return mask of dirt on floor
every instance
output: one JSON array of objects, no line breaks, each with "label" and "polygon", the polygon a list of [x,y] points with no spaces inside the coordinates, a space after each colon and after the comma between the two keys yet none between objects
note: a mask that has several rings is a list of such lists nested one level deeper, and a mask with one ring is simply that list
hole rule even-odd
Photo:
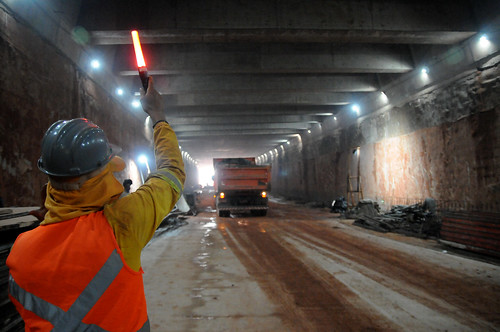
[{"label": "dirt on floor", "polygon": [[327,210],[286,203],[272,202],[267,217],[255,217],[243,214],[220,219],[205,200],[199,214],[188,219],[188,225],[155,240],[146,249],[143,255],[145,282],[152,331],[491,331],[500,330],[500,266],[493,260],[478,260],[458,254],[432,240],[417,239],[395,234],[383,234],[352,226],[352,220],[345,220]]}]

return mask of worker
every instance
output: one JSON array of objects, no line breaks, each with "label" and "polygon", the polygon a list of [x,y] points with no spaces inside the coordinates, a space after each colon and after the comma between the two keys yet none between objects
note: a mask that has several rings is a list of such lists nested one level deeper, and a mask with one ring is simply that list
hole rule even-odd
[{"label": "worker", "polygon": [[130,194],[131,186],[133,183],[134,182],[130,179],[125,179],[122,184],[124,188],[124,190],[121,196],[121,197],[128,196],[126,195]]},{"label": "worker", "polygon": [[127,196],[119,199],[124,187],[112,174],[125,168],[125,162],[116,156],[117,148],[109,143],[102,129],[86,119],[76,119],[56,122],[47,131],[42,141],[42,152],[38,163],[40,170],[49,176],[45,205],[48,211],[39,227],[19,235],[6,262],[9,268],[9,295],[24,321],[27,331],[149,331],[149,326],[140,259],[141,251],[151,239],[162,220],[172,209],[182,193],[185,179],[184,167],[177,139],[173,130],[164,119],[162,100],[150,77],[147,93],[142,92],[141,102],[144,110],[153,121],[154,143],[157,171],[151,174],[143,185]]}]

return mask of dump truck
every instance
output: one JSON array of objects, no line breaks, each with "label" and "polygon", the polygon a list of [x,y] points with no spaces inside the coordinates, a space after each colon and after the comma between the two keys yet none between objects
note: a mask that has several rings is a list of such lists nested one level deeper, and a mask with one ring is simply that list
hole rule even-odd
[{"label": "dump truck", "polygon": [[248,158],[215,158],[213,162],[215,174],[214,175],[214,186],[216,197],[215,203],[218,216],[223,217],[229,217],[231,212],[239,212],[250,211],[253,215],[264,216],[267,214],[268,206],[268,192],[270,189],[271,169],[271,165],[256,165],[254,157]]}]

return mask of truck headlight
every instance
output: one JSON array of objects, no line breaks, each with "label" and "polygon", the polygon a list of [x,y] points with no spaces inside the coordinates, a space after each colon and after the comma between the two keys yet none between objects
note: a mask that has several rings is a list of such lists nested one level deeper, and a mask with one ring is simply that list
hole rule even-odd
[{"label": "truck headlight", "polygon": [[223,192],[222,191],[219,195],[220,198],[223,199],[225,198],[225,193]]},{"label": "truck headlight", "polygon": [[261,191],[261,196],[262,198],[266,198],[267,196],[267,192],[263,191],[262,193]]}]

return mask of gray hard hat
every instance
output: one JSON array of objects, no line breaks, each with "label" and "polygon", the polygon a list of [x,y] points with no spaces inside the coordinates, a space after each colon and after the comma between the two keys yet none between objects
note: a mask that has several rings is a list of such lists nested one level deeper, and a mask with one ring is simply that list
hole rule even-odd
[{"label": "gray hard hat", "polygon": [[54,123],[47,131],[43,137],[41,151],[41,156],[38,162],[39,169],[44,173],[51,176],[70,177],[78,176],[89,173],[105,165],[118,153],[117,148],[110,144],[103,130],[87,119],[83,118],[68,120],[61,120]]}]

